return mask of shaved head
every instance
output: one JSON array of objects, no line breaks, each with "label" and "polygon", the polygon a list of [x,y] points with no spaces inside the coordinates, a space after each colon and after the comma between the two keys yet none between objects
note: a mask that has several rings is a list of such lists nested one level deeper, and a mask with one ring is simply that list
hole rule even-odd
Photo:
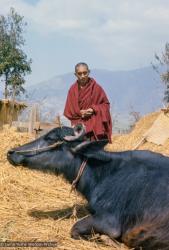
[{"label": "shaved head", "polygon": [[87,64],[83,62],[79,62],[79,63],[75,65],[75,71],[76,73],[79,66],[83,66],[87,68],[88,72],[89,70],[89,68]]}]

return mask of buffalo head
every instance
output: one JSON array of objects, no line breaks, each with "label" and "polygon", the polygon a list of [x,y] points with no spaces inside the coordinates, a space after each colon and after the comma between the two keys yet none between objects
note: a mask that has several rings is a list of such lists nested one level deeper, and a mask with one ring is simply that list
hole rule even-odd
[{"label": "buffalo head", "polygon": [[[46,169],[55,171],[59,171],[59,169],[66,165],[68,165],[77,158],[77,154],[81,154],[84,157],[90,156],[94,154],[97,156],[95,153],[96,150],[103,148],[107,141],[97,142],[91,142],[85,139],[85,129],[82,125],[78,125],[74,128],[68,127],[63,127],[55,128],[46,134],[35,140],[22,146],[9,150],[7,154],[7,158],[9,162],[15,166],[22,165],[31,168],[44,170]],[[90,150],[85,150],[88,148]]]}]

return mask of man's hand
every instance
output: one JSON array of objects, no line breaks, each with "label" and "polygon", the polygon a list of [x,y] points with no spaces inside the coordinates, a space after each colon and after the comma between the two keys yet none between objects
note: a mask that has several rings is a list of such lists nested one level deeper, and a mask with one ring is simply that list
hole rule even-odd
[{"label": "man's hand", "polygon": [[90,108],[86,110],[80,110],[80,112],[82,116],[82,118],[89,117],[94,113],[94,110],[91,108]]}]

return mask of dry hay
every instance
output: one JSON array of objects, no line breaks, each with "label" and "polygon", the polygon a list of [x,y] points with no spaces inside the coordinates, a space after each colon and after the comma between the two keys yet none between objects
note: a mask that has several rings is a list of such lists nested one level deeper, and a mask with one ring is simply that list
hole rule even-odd
[{"label": "dry hay", "polygon": [[[61,177],[57,177],[48,173],[44,173],[27,169],[22,167],[12,167],[6,160],[6,151],[11,148],[27,142],[32,139],[25,133],[19,133],[12,129],[6,128],[0,131],[1,150],[0,155],[0,198],[1,202],[0,209],[0,241],[22,241],[20,242],[33,241],[56,241],[59,245],[55,248],[47,248],[50,249],[61,249],[70,250],[79,249],[81,250],[86,249],[90,250],[95,249],[106,250],[119,249],[123,250],[128,249],[122,244],[114,243],[114,247],[107,246],[99,240],[97,235],[93,235],[93,237],[90,241],[80,240],[77,241],[71,238],[69,233],[72,226],[76,220],[72,215],[73,211],[73,207],[76,201],[76,197],[74,193],[69,196],[70,185],[64,181]],[[87,214],[86,206],[85,202],[79,194],[77,200],[77,217],[80,218]],[[48,249],[46,248],[28,248],[25,249]],[[11,249],[22,249],[16,247]]]},{"label": "dry hay", "polygon": [[[112,136],[112,139],[113,143],[106,146],[106,150],[111,151],[121,151],[134,149],[136,145],[140,142],[146,133],[148,129],[150,129],[154,122],[157,118],[159,116],[160,112],[155,112],[145,116],[141,119],[137,123],[135,127],[131,133],[123,135],[116,135]],[[137,149],[142,150],[150,150],[152,151],[161,153],[168,156],[169,154],[169,139],[163,144],[165,145],[157,145],[153,143],[147,141],[140,145]]]}]

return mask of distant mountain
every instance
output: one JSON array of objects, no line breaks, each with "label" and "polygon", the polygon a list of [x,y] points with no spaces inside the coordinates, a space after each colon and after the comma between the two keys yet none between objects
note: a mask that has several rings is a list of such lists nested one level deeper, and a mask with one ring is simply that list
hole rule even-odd
[{"label": "distant mountain", "polygon": [[[159,77],[154,70],[150,67],[143,68],[127,71],[113,71],[98,69],[93,69],[91,72],[91,77],[95,78],[98,83],[103,87],[106,92],[111,103],[112,116],[116,116],[116,118],[120,119],[123,127],[128,123],[128,118],[129,112],[133,110],[138,112],[142,115],[156,110],[157,109],[162,106],[162,102],[163,94],[164,90],[163,85],[160,81]],[[55,117],[58,114],[62,115],[68,90],[71,85],[75,80],[74,74],[72,73],[56,76],[46,81],[38,83],[27,88],[28,93],[29,97],[32,101],[37,101],[41,104],[43,117],[44,116],[51,118]]]}]

